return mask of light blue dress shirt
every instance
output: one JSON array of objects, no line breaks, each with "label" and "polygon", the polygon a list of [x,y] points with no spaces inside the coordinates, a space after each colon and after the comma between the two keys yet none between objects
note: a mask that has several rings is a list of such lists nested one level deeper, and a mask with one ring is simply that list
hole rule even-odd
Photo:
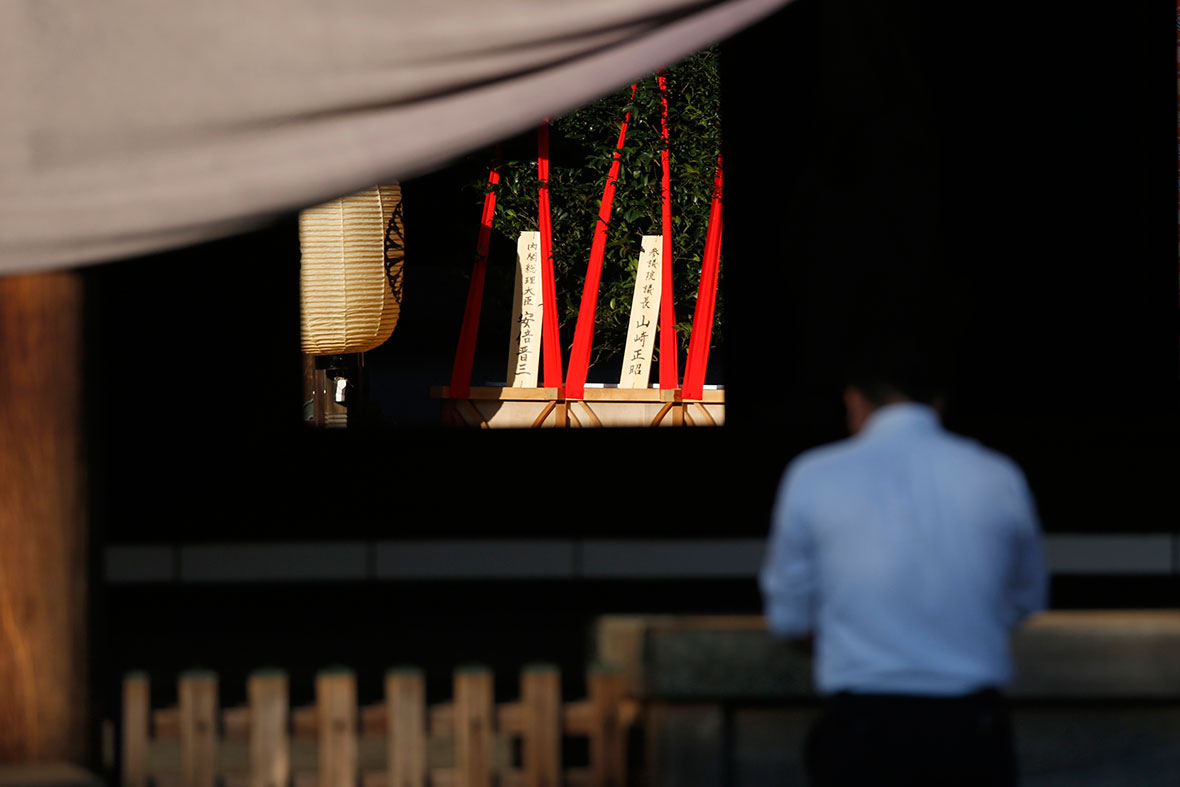
[{"label": "light blue dress shirt", "polygon": [[839,691],[947,696],[1008,684],[1011,677],[1010,631],[1023,617],[1045,607],[1046,579],[1039,526],[1032,497],[1020,468],[1004,456],[942,429],[936,411],[922,404],[900,403],[876,409],[857,436],[803,453],[790,464],[779,487],[768,549],[760,577],[769,627],[779,637],[815,636],[816,687],[822,695]]}]

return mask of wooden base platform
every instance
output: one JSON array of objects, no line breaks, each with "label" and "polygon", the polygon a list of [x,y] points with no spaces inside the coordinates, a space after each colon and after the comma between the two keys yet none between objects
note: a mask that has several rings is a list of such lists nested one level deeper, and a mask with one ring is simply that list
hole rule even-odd
[{"label": "wooden base platform", "polygon": [[467,398],[452,398],[448,386],[431,387],[430,396],[443,400],[443,419],[446,424],[488,428],[699,426],[718,426],[724,423],[724,390],[705,390],[701,400],[683,400],[680,390],[604,388],[586,388],[582,399],[567,399],[559,388],[515,388],[499,386],[472,386]]}]

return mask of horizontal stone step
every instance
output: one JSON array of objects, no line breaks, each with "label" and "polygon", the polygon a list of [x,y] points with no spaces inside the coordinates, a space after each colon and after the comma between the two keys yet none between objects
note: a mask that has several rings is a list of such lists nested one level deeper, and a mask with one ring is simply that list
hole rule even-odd
[{"label": "horizontal stone step", "polygon": [[[596,635],[597,659],[621,666],[635,697],[674,701],[782,700],[814,698],[811,658],[769,635],[762,616],[606,616],[598,620]],[[1180,699],[1180,611],[1051,611],[1034,617],[1014,634],[1013,645],[1017,676],[1008,693],[1015,698],[1066,700],[1110,699],[1135,700]]]}]

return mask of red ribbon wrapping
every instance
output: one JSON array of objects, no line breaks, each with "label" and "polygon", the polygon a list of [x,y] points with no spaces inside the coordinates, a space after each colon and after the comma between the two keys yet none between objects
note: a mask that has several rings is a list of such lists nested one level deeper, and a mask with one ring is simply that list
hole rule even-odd
[{"label": "red ribbon wrapping", "polygon": [[669,138],[666,75],[662,72],[657,76],[661,97],[661,125],[663,148],[661,153],[662,167],[662,211],[661,215],[662,237],[662,278],[659,357],[659,384],[661,389],[674,389],[678,387],[679,372],[678,367],[678,348],[675,325],[674,297],[672,267],[673,262]]},{"label": "red ribbon wrapping", "polygon": [[[597,301],[609,222],[625,138],[630,115],[628,110],[621,125],[617,144],[604,190],[590,253],[590,257],[572,346],[565,394],[567,398],[583,399],[592,343]],[[631,99],[634,99],[636,85],[632,85]]]},{"label": "red ribbon wrapping", "polygon": [[494,187],[499,181],[498,171],[493,167],[488,178],[489,189],[485,197],[477,245],[477,249],[468,291],[462,326],[453,366],[450,388],[450,398],[467,398],[470,394],[470,386],[482,299],[495,203]]},{"label": "red ribbon wrapping", "polygon": [[562,382],[562,367],[552,251],[552,230],[548,183],[549,179],[549,124],[547,119],[538,129],[539,228],[542,263],[542,296],[543,310],[542,333],[543,359],[543,383],[545,387],[561,388]]},{"label": "red ribbon wrapping", "polygon": [[711,340],[719,267],[722,227],[722,159],[719,155],[715,177],[714,188],[705,248],[702,262],[701,275],[686,366],[682,397],[687,400],[701,400],[703,393],[703,387]]}]

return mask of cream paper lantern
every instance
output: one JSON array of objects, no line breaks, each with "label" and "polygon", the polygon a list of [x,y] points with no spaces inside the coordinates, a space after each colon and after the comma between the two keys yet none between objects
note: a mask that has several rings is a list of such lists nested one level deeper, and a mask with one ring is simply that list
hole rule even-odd
[{"label": "cream paper lantern", "polygon": [[300,215],[302,334],[303,351],[314,356],[359,353],[376,348],[389,338],[397,322],[400,310],[403,257],[400,185],[381,186],[304,210]]}]

